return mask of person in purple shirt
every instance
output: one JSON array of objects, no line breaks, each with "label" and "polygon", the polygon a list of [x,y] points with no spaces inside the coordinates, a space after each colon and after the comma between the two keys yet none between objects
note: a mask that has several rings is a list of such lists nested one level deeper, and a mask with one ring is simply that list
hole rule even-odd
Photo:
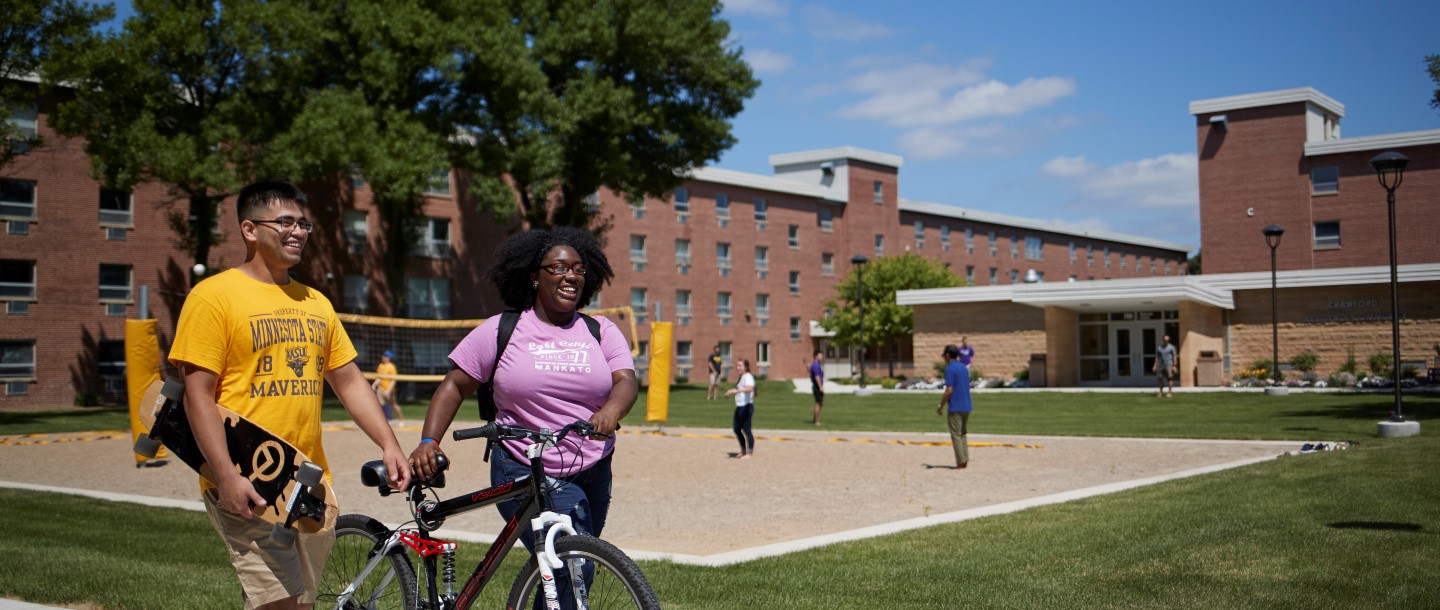
[{"label": "person in purple shirt", "polygon": [[813,425],[817,426],[821,425],[820,418],[820,412],[823,406],[824,394],[823,353],[817,350],[814,354],[814,359],[810,366],[809,371],[810,380],[812,384],[812,394],[815,400],[813,418]]},{"label": "person in purple shirt", "polygon": [[[487,272],[507,307],[522,311],[501,359],[496,363],[500,315],[490,317],[461,341],[449,357],[455,368],[448,373],[432,397],[419,445],[409,459],[426,478],[434,474],[441,441],[463,400],[475,392],[494,373],[493,395],[498,409],[496,423],[557,430],[577,420],[588,420],[600,434],[612,434],[637,400],[638,385],[628,343],[616,325],[606,318],[596,318],[601,331],[598,343],[578,312],[614,274],[597,240],[590,234],[566,226],[543,230],[533,230],[511,236],[496,250],[495,263]],[[601,535],[611,501],[613,439],[595,440],[570,436],[565,443],[541,456],[545,472],[559,481],[551,496],[557,512],[570,515],[577,530],[596,536]],[[506,441],[497,445],[491,459],[491,479],[494,486],[530,476],[529,463],[524,451],[527,441]],[[508,521],[519,508],[519,500],[499,504],[500,515]],[[521,537],[528,549],[534,547],[528,528]]]},{"label": "person in purple shirt", "polygon": [[958,358],[959,362],[967,367],[967,369],[971,366],[975,353],[974,349],[968,345],[968,337],[962,337],[961,343],[958,349]]}]

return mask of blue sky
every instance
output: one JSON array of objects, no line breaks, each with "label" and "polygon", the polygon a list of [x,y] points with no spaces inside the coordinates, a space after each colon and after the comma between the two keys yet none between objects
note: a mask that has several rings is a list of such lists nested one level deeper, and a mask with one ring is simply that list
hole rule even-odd
[{"label": "blue sky", "polygon": [[1440,54],[1440,2],[1402,1],[1369,2],[980,2],[729,0],[722,15],[731,22],[733,38],[764,83],[733,125],[738,142],[716,166],[769,175],[769,154],[846,145],[902,155],[901,197],[1178,241],[1199,247],[1195,127],[1187,105],[1193,100],[1310,86],[1345,104],[1342,137],[1440,129],[1440,111],[1427,106],[1435,85],[1424,68],[1425,54]]},{"label": "blue sky", "polygon": [[[1260,1],[1016,2],[729,0],[722,14],[732,25],[732,43],[740,47],[763,83],[733,126],[738,142],[715,166],[769,175],[771,154],[849,145],[903,156],[901,197],[1166,239],[1199,246],[1195,134],[1187,103],[1194,100],[1306,86],[1313,87],[1346,105],[1341,127],[1345,137],[1440,129],[1440,112],[1427,106],[1435,86],[1424,69],[1423,57],[1440,53],[1440,2],[1419,0],[1270,2]],[[129,2],[118,2],[120,16],[130,15]]]}]

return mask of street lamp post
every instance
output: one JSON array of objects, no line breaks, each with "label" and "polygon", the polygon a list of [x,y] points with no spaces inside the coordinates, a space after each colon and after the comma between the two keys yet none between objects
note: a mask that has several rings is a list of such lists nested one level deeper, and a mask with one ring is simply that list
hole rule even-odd
[{"label": "street lamp post", "polygon": [[1282,379],[1279,371],[1278,348],[1278,307],[1277,284],[1277,259],[1276,252],[1285,230],[1277,224],[1272,224],[1265,227],[1262,231],[1265,236],[1266,242],[1271,251],[1272,288],[1271,292],[1272,302],[1272,377],[1278,384]]},{"label": "street lamp post", "polygon": [[858,275],[859,301],[859,355],[860,373],[859,388],[863,390],[866,386],[865,379],[865,350],[863,288],[863,269],[868,261],[868,257],[856,254],[851,259],[851,263],[856,269]]},{"label": "street lamp post", "polygon": [[1404,422],[1401,393],[1401,371],[1399,327],[1398,278],[1396,234],[1395,191],[1402,183],[1404,170],[1408,164],[1408,157],[1395,151],[1386,151],[1374,157],[1370,162],[1372,166],[1377,172],[1380,184],[1387,192],[1389,236],[1390,290],[1392,317],[1392,359],[1394,410],[1391,414],[1391,422]]}]

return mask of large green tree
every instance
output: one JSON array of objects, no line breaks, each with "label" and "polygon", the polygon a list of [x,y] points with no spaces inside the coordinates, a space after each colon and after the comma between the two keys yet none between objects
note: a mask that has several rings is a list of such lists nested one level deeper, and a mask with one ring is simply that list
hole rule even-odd
[{"label": "large green tree", "polygon": [[685,171],[717,160],[734,142],[729,125],[759,84],[738,49],[726,40],[731,32],[716,0],[513,0],[503,3],[497,27],[476,34],[475,45],[461,56],[463,78],[450,104],[467,136],[460,162],[477,173],[474,188],[484,204],[506,219],[517,213],[530,226],[566,225],[596,229],[594,211],[585,201],[604,185],[634,199],[645,196],[661,197],[681,183]]},{"label": "large green tree", "polygon": [[[896,292],[900,290],[956,287],[965,285],[965,281],[954,273],[943,263],[911,253],[898,256],[886,256],[872,259],[865,265],[853,269],[835,285],[835,296],[824,303],[829,315],[819,322],[826,331],[835,332],[835,342],[853,346],[897,346],[900,340],[913,334],[913,309],[896,303]],[[862,272],[864,292],[864,329],[863,336],[859,325],[860,282]],[[894,376],[894,357],[889,360],[889,374]]]},{"label": "large green tree", "polygon": [[237,0],[135,0],[134,13],[118,32],[99,32],[58,45],[44,72],[47,82],[73,92],[73,99],[61,105],[56,120],[57,131],[85,138],[95,177],[110,187],[125,188],[151,180],[167,185],[171,193],[169,220],[178,237],[177,246],[191,253],[195,261],[209,265],[209,251],[222,235],[216,206],[243,184],[267,173],[292,152],[269,144],[288,128],[301,92],[293,81],[285,78],[283,59],[303,37],[307,17],[292,3],[268,3]]},{"label": "large green tree", "polygon": [[0,168],[16,156],[42,143],[33,126],[38,102],[38,79],[41,67],[53,46],[86,36],[95,25],[114,16],[113,8],[108,5],[100,6],[68,0],[0,0],[0,64],[0,117],[14,117],[27,124],[17,124],[7,120],[0,120]]},{"label": "large green tree", "polygon": [[1432,108],[1440,109],[1440,54],[1435,55],[1430,55],[1426,57],[1427,70],[1432,80],[1436,83],[1437,87],[1433,93],[1430,102]]}]

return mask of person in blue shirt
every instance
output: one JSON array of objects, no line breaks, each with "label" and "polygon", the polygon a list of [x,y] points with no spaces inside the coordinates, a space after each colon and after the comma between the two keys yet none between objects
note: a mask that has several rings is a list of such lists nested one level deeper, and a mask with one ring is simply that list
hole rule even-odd
[{"label": "person in blue shirt", "polygon": [[956,469],[963,469],[968,467],[968,419],[972,409],[969,381],[969,371],[965,364],[960,361],[960,349],[953,344],[944,346],[943,355],[947,363],[944,372],[945,390],[937,409],[937,415],[948,412],[947,421],[956,460]]}]

